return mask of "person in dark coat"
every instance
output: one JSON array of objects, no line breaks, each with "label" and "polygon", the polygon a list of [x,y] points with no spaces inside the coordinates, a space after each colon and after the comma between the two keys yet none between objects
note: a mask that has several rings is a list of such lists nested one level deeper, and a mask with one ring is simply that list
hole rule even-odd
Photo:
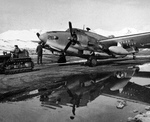
[{"label": "person in dark coat", "polygon": [[14,51],[12,51],[14,54],[14,58],[19,58],[19,54],[21,51],[18,46],[19,45],[15,45],[15,47]]},{"label": "person in dark coat", "polygon": [[37,57],[37,64],[40,64],[38,63],[42,64],[42,59],[43,51],[41,43],[40,42],[36,49]]}]

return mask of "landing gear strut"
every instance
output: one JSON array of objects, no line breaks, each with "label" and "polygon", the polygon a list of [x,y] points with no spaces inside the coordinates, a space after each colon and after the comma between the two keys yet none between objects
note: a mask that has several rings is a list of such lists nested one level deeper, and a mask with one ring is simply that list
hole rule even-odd
[{"label": "landing gear strut", "polygon": [[135,61],[136,58],[135,53],[133,53],[133,58]]},{"label": "landing gear strut", "polygon": [[66,56],[63,54],[62,53],[59,57],[59,58],[57,62],[58,63],[66,63]]}]

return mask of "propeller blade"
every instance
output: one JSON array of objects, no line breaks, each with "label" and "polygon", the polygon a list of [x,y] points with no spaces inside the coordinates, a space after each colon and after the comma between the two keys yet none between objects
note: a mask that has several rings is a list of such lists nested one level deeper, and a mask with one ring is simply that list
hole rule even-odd
[{"label": "propeller blade", "polygon": [[36,33],[36,34],[39,39],[40,34],[38,33]]},{"label": "propeller blade", "polygon": [[[66,52],[68,48],[69,48],[72,43],[72,40],[70,38],[70,41],[69,41],[64,49],[64,52]],[[72,24],[69,20],[69,28],[71,37],[72,39],[73,34],[72,29]]]},{"label": "propeller blade", "polygon": [[34,40],[30,40],[32,41],[30,42],[39,43],[39,41]]},{"label": "propeller blade", "polygon": [[70,46],[72,42],[70,40],[64,49],[64,52],[66,52],[66,51]]},{"label": "propeller blade", "polygon": [[44,48],[44,43],[43,42],[40,38],[40,34],[38,33],[36,33],[37,37],[39,38],[40,42],[37,43],[43,44],[42,45]]},{"label": "propeller blade", "polygon": [[72,28],[72,24],[69,20],[69,28],[71,36],[73,35]]}]

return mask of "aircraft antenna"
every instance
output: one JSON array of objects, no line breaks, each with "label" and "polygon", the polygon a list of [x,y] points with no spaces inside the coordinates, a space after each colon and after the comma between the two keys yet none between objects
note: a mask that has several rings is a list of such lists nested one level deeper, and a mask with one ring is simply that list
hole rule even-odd
[{"label": "aircraft antenna", "polygon": [[83,30],[85,30],[85,25],[83,25]]}]

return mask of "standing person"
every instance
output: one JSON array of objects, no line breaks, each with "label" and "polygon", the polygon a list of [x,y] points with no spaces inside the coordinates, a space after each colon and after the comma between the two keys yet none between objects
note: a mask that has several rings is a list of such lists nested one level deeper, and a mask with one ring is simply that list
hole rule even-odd
[{"label": "standing person", "polygon": [[18,46],[19,45],[15,45],[15,48],[13,52],[14,54],[14,58],[19,58],[19,54],[21,51]]},{"label": "standing person", "polygon": [[38,43],[38,45],[36,49],[37,57],[37,64],[40,64],[38,63],[42,64],[42,59],[43,51],[41,43]]}]

